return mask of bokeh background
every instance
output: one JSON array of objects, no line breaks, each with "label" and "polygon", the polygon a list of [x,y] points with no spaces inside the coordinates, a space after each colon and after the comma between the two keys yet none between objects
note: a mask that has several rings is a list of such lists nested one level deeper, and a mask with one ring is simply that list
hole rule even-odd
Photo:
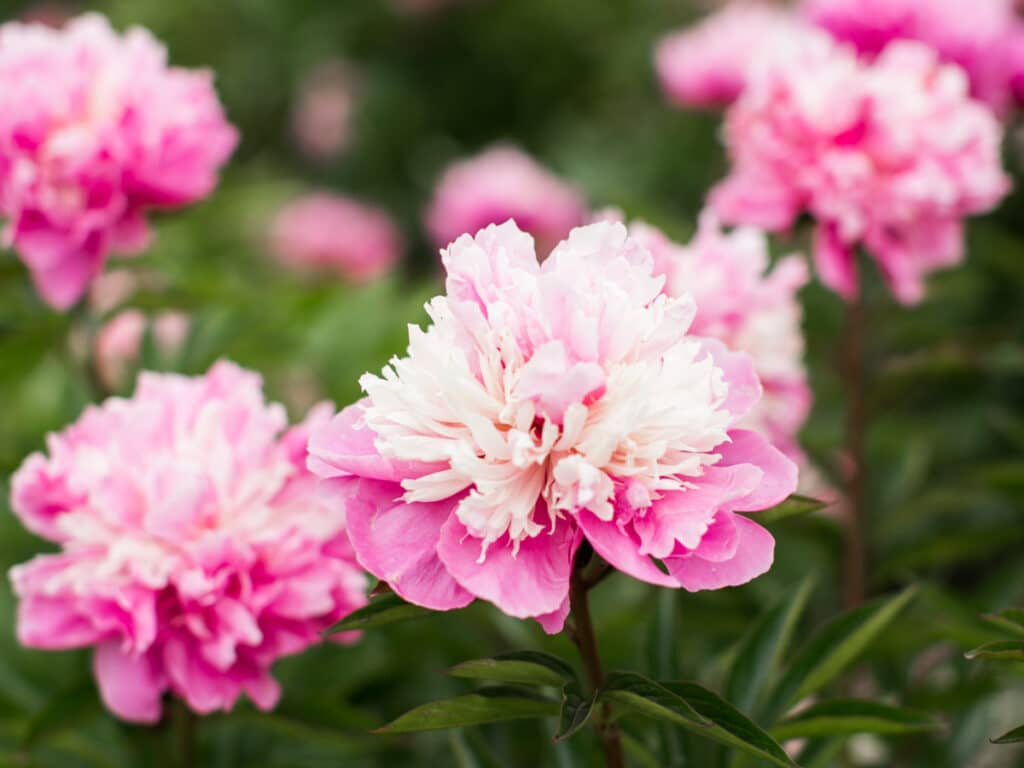
[{"label": "bokeh background", "polygon": [[[297,417],[320,398],[346,404],[358,397],[357,377],[404,349],[407,323],[425,321],[422,303],[440,288],[439,258],[423,232],[422,215],[440,173],[453,161],[500,141],[515,143],[582,190],[593,208],[613,205],[684,240],[692,233],[707,189],[726,171],[717,115],[677,111],[665,104],[650,63],[657,37],[707,9],[683,0],[465,0],[430,10],[387,0],[113,0],[79,5],[0,3],[2,17],[99,9],[119,28],[140,23],[168,44],[174,64],[212,67],[229,116],[243,140],[213,197],[157,224],[158,239],[144,256],[114,264],[139,276],[140,287],[118,305],[189,313],[190,327],[183,349],[168,356],[147,336],[139,365],[198,373],[222,356],[264,373],[268,391]],[[1012,666],[966,661],[964,651],[1000,635],[978,615],[1024,602],[1024,218],[1019,195],[991,216],[970,222],[967,264],[934,277],[925,303],[911,309],[896,305],[872,273],[867,280],[870,552],[873,594],[920,581],[922,592],[858,666],[833,688],[924,710],[944,725],[933,734],[886,740],[860,737],[837,744],[820,765],[969,767],[1024,766],[1024,750],[987,741],[1024,720],[1024,677]],[[377,629],[356,647],[324,646],[276,666],[285,693],[278,711],[263,715],[243,701],[233,713],[203,718],[198,735],[203,766],[593,766],[600,761],[589,733],[554,748],[551,723],[531,722],[409,737],[372,736],[367,731],[423,701],[468,689],[441,672],[458,661],[539,646],[572,657],[568,642],[478,604],[460,613]],[[607,665],[721,687],[722,669],[752,619],[811,575],[816,587],[798,639],[840,610],[841,528],[835,507],[824,514],[787,520],[772,527],[779,542],[773,572],[740,589],[694,595],[663,592],[622,578],[608,580],[592,597]],[[6,580],[0,582],[0,766],[142,766],[175,764],[174,724],[143,728],[118,723],[99,705],[86,652],[52,653],[22,650],[14,640],[14,604]],[[0,278],[0,568],[44,550],[7,509],[8,478],[26,454],[41,447],[44,434],[73,420],[93,395],[80,348],[102,317],[57,314],[40,303],[14,254],[1,253]],[[364,285],[285,271],[268,256],[268,224],[276,210],[298,194],[316,189],[342,193],[385,208],[399,223],[407,248],[395,272]],[[801,440],[825,484],[842,484],[843,397],[839,366],[842,305],[838,298],[812,282],[801,294],[814,408]],[[310,74],[328,65],[353,89],[340,149],[311,154],[295,131],[295,111]],[[684,734],[627,720],[627,733],[662,766],[682,765]],[[693,743],[688,766],[733,766],[724,749]],[[1019,180],[1021,135],[1010,120],[1006,166]],[[804,247],[800,232],[774,244],[780,254]]]}]

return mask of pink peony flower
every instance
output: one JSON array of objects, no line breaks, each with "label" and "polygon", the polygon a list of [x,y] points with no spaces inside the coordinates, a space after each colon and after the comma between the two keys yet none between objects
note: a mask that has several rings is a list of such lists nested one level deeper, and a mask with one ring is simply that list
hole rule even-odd
[{"label": "pink peony flower", "polygon": [[0,96],[0,211],[8,220],[5,238],[25,262],[43,299],[60,310],[73,305],[101,270],[108,252],[137,253],[148,243],[149,230],[144,213],[150,208],[171,209],[202,199],[216,186],[218,168],[229,158],[238,136],[225,119],[208,73],[167,67],[165,49],[146,31],[135,27],[119,37],[102,17],[90,14],[77,18],[60,31],[36,24],[9,23],[0,28],[0,80],[5,84]]},{"label": "pink peony flower", "polygon": [[41,555],[11,570],[11,579],[18,599],[17,635],[25,646],[48,649],[95,646],[94,667],[103,701],[119,718],[150,723],[160,718],[162,693],[170,690],[200,714],[230,708],[243,691],[262,709],[273,708],[280,692],[268,669],[277,658],[304,650],[331,623],[364,603],[365,578],[355,565],[341,520],[325,507],[316,491],[316,479],[304,469],[308,431],[330,420],[330,405],[317,406],[303,424],[288,430],[283,406],[264,402],[259,376],[222,361],[201,378],[143,373],[132,399],[113,398],[87,409],[74,425],[48,438],[48,455],[31,454],[12,479],[12,508],[27,528],[59,545],[59,553]]},{"label": "pink peony flower", "polygon": [[366,282],[389,272],[399,260],[403,246],[400,232],[386,212],[351,199],[324,193],[313,193],[301,197],[287,205],[277,214],[272,223],[270,238],[271,249],[282,264],[303,271],[332,271],[353,282]]},{"label": "pink peony flower", "polygon": [[794,56],[763,71],[726,115],[726,142],[733,166],[730,176],[711,191],[711,205],[726,222],[750,224],[777,231],[791,227],[803,211],[816,219],[815,260],[823,282],[846,298],[858,293],[854,254],[859,245],[877,260],[897,299],[909,304],[922,299],[924,274],[960,262],[963,255],[963,217],[992,210],[1010,187],[1000,162],[1001,125],[987,106],[968,98],[966,78],[959,67],[941,64],[932,50],[917,42],[893,42],[872,64],[860,61],[852,49],[815,36]]},{"label": "pink peony flower", "polygon": [[425,215],[425,224],[430,237],[437,248],[444,248],[462,234],[512,219],[521,228],[535,237],[542,253],[547,253],[574,227],[584,222],[587,210],[583,197],[576,189],[552,174],[519,149],[509,146],[498,146],[449,167],[437,185],[432,201]]},{"label": "pink peony flower", "polygon": [[935,49],[943,60],[958,64],[967,71],[975,95],[1000,111],[1007,106],[1010,96],[1008,49],[1016,22],[1016,0],[983,0],[967,5],[961,0],[804,0],[801,9],[807,20],[822,27],[839,40],[851,43],[862,53],[871,56],[878,54],[892,41],[898,39],[918,40]]},{"label": "pink peony flower", "polygon": [[574,553],[584,538],[615,568],[654,584],[700,591],[741,584],[767,571],[773,559],[774,541],[768,532],[740,513],[768,508],[785,498],[796,485],[796,466],[757,433],[734,427],[757,402],[761,388],[749,360],[716,342],[686,334],[696,312],[691,297],[665,297],[648,252],[628,237],[622,224],[603,222],[576,229],[539,266],[531,238],[510,222],[458,238],[443,254],[448,292],[426,306],[434,323],[425,331],[412,326],[407,357],[394,359],[380,376],[366,374],[360,381],[367,396],[311,434],[309,467],[337,492],[359,561],[405,599],[438,611],[464,606],[478,596],[513,617],[537,619],[549,633],[561,630],[568,610],[568,588]]},{"label": "pink peony flower", "polygon": [[784,256],[769,273],[768,241],[762,231],[752,228],[740,228],[730,233],[723,232],[713,212],[703,212],[697,234],[686,247],[672,242],[658,229],[643,223],[633,223],[629,229],[630,237],[653,254],[655,275],[665,275],[665,293],[671,296],[691,295],[696,301],[697,312],[689,332],[720,340],[729,348],[749,355],[765,392],[759,402],[740,424],[765,434],[773,444],[798,463],[804,458],[796,437],[808,415],[812,399],[803,362],[802,310],[795,294],[808,280],[807,268],[801,255]]},{"label": "pink peony flower", "polygon": [[94,356],[97,374],[109,391],[119,391],[127,382],[132,369],[138,364],[147,328],[151,326],[155,347],[162,357],[169,359],[178,354],[187,339],[190,322],[187,314],[174,311],[163,311],[156,314],[151,323],[143,312],[137,309],[126,309],[107,321],[96,335],[94,346]]},{"label": "pink peony flower", "polygon": [[658,44],[655,51],[655,66],[663,91],[672,102],[682,107],[720,107],[728,105],[741,94],[753,70],[774,57],[785,55],[808,34],[808,27],[791,12],[770,3],[741,1],[732,3],[693,26],[667,35]]}]

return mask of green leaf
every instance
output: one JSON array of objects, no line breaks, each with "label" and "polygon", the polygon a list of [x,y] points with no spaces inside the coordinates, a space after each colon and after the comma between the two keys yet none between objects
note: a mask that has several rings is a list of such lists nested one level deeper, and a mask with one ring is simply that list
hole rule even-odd
[{"label": "green leaf", "polygon": [[1007,632],[1021,636],[1024,636],[1024,609],[1008,609],[997,613],[985,615],[981,618]]},{"label": "green leaf", "polygon": [[771,524],[787,518],[809,514],[828,507],[831,502],[824,501],[801,495],[793,494],[776,506],[769,509],[758,512],[758,521],[764,524]]},{"label": "green leaf", "polygon": [[96,689],[91,679],[86,678],[71,687],[60,691],[49,698],[41,709],[28,720],[21,744],[26,748],[30,748],[49,736],[72,727],[84,720],[102,713]]},{"label": "green leaf", "polygon": [[394,593],[388,593],[375,598],[367,605],[351,613],[324,631],[323,635],[328,636],[342,632],[367,629],[385,625],[419,618],[433,613],[431,610],[405,602]]},{"label": "green leaf", "polygon": [[564,687],[567,682],[577,679],[574,670],[568,663],[556,656],[539,651],[523,651],[503,654],[490,658],[463,662],[449,669],[448,673],[455,677],[542,686]]},{"label": "green leaf", "polygon": [[773,695],[773,713],[777,715],[824,686],[853,663],[890,624],[912,599],[916,593],[916,587],[912,586],[892,597],[882,598],[849,611],[835,618],[813,636],[792,661]]},{"label": "green leaf", "polygon": [[1011,661],[1024,661],[1024,640],[1011,640],[1009,641],[996,641],[984,644],[965,653],[966,659],[981,659]]},{"label": "green leaf", "polygon": [[409,733],[477,725],[517,719],[554,716],[559,714],[559,705],[554,701],[519,690],[503,688],[484,689],[474,693],[428,703],[412,709],[391,722],[375,730],[374,733],[389,734]]},{"label": "green leaf", "polygon": [[570,738],[588,722],[596,702],[596,695],[585,696],[576,680],[565,683],[562,693],[563,697],[558,729],[554,739],[557,742]]},{"label": "green leaf", "polygon": [[997,738],[990,740],[995,744],[1004,744],[1024,742],[1024,725],[1021,725]]},{"label": "green leaf", "polygon": [[936,721],[918,712],[865,700],[831,700],[814,705],[787,719],[771,729],[772,736],[781,741],[796,738],[816,738],[865,733],[891,735],[931,731],[941,727]]},{"label": "green leaf", "polygon": [[601,697],[635,712],[674,723],[690,730],[695,734],[744,751],[783,768],[790,768],[795,765],[778,743],[752,721],[727,702],[712,692],[694,683],[676,682],[654,682],[634,673],[618,673],[611,676],[602,690]]},{"label": "green leaf", "polygon": [[751,712],[770,675],[779,668],[813,588],[813,578],[807,578],[796,590],[776,601],[754,624],[739,644],[726,686],[726,698],[742,711]]}]

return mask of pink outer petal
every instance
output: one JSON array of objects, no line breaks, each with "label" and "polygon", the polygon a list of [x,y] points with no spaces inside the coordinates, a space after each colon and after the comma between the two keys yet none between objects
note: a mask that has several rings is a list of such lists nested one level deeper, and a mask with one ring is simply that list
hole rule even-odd
[{"label": "pink outer petal", "polygon": [[148,655],[132,655],[120,651],[119,643],[110,641],[99,645],[94,654],[93,665],[103,703],[117,716],[128,721],[153,724],[161,718],[161,697],[167,685]]},{"label": "pink outer petal", "polygon": [[309,440],[307,465],[310,471],[322,478],[330,478],[351,475],[397,483],[404,479],[418,477],[440,470],[442,465],[417,462],[391,460],[381,456],[374,445],[376,434],[365,421],[365,409],[369,400],[364,399],[340,411],[329,423],[318,426],[313,429]]},{"label": "pink outer petal", "polygon": [[11,507],[28,530],[52,541],[62,541],[67,537],[59,530],[58,521],[61,515],[82,503],[82,494],[74,494],[67,488],[66,479],[61,473],[51,471],[47,458],[38,452],[28,456],[11,480]]},{"label": "pink outer petal", "polygon": [[763,473],[763,478],[753,491],[729,506],[736,511],[755,511],[770,508],[780,503],[797,490],[798,478],[798,466],[757,432],[737,429],[729,432],[730,442],[718,445],[714,451],[722,456],[716,467],[725,467],[747,464],[760,468]]},{"label": "pink outer petal", "polygon": [[626,532],[613,522],[604,522],[587,510],[582,509],[577,512],[577,521],[594,550],[617,569],[638,579],[655,585],[678,588],[679,584],[674,577],[661,571],[650,557],[640,554],[641,542],[635,532]]},{"label": "pink outer petal", "polygon": [[736,514],[734,518],[738,537],[737,546],[733,557],[725,561],[714,561],[700,556],[700,550],[684,556],[666,558],[665,563],[669,570],[683,588],[691,592],[717,589],[744,584],[768,571],[773,561],[774,551],[774,539],[768,531],[746,518]]},{"label": "pink outer petal", "polygon": [[751,359],[746,353],[729,350],[720,340],[709,338],[701,339],[702,347],[712,358],[716,367],[722,369],[728,388],[728,394],[723,407],[733,416],[734,421],[743,417],[758,403],[762,395],[762,386]]},{"label": "pink outer petal", "polygon": [[545,632],[550,635],[557,634],[563,630],[566,619],[570,611],[570,602],[567,597],[558,610],[550,613],[541,615],[534,617],[542,627]]},{"label": "pink outer petal", "polygon": [[105,633],[87,615],[83,615],[74,597],[29,595],[22,598],[17,609],[17,635],[19,643],[27,647],[59,650],[88,646],[98,641]]},{"label": "pink outer petal", "polygon": [[859,288],[854,255],[850,247],[841,242],[833,227],[822,225],[816,228],[814,235],[814,260],[816,268],[823,283],[847,301],[855,299],[859,292]]},{"label": "pink outer petal", "polygon": [[449,610],[463,607],[472,602],[473,596],[459,585],[448,572],[438,556],[438,545],[443,524],[451,515],[457,499],[433,503],[407,503],[401,500],[403,489],[398,485],[377,480],[337,480],[345,485],[347,530],[359,561],[369,572],[388,583],[397,594],[407,601],[435,610]]},{"label": "pink outer petal", "polygon": [[575,526],[561,520],[553,533],[543,532],[535,537],[524,539],[514,555],[512,545],[505,536],[489,546],[484,561],[479,563],[482,540],[471,535],[456,517],[452,515],[442,528],[438,554],[451,575],[464,587],[478,597],[490,601],[506,614],[518,618],[544,618],[541,625],[554,626],[555,620],[545,615],[560,612],[568,595],[570,574],[576,547]]}]

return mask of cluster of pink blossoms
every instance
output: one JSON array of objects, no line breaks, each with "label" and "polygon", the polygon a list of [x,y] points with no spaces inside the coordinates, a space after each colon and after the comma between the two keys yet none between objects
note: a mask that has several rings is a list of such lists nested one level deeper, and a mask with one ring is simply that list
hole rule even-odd
[{"label": "cluster of pink blossoms", "polygon": [[0,28],[0,180],[0,213],[9,220],[5,237],[25,262],[42,297],[55,308],[66,309],[79,299],[110,253],[137,253],[148,243],[147,208],[174,208],[201,199],[215,187],[218,168],[228,159],[238,139],[235,130],[226,122],[209,73],[167,67],[165,50],[146,30],[135,28],[119,37],[101,16],[86,14],[59,31],[37,24],[9,23]]},{"label": "cluster of pink blossoms", "polygon": [[461,237],[443,252],[448,292],[427,304],[433,322],[426,331],[412,326],[407,357],[394,359],[381,376],[367,375],[360,380],[367,396],[310,436],[310,469],[336,487],[359,562],[410,602],[441,610],[464,606],[478,596],[514,617],[534,617],[551,633],[564,626],[574,554],[584,538],[615,568],[653,584],[697,590],[742,584],[768,570],[775,545],[768,532],[740,513],[768,508],[785,498],[796,486],[796,466],[757,433],[735,427],[758,401],[762,390],[749,359],[717,342],[687,334],[696,310],[692,298],[665,296],[650,253],[630,238],[622,224],[602,222],[578,228],[539,266],[532,239],[510,222]]},{"label": "cluster of pink blossoms", "polygon": [[732,165],[731,174],[711,192],[710,203],[726,222],[756,225],[774,231],[788,229],[804,211],[816,219],[815,258],[822,281],[845,297],[856,295],[855,249],[861,245],[878,263],[898,300],[912,304],[922,298],[924,274],[961,261],[963,253],[963,218],[993,209],[1010,186],[1000,164],[1001,124],[986,106],[970,98],[962,69],[941,63],[932,49],[907,40],[891,44],[871,63],[859,60],[854,51],[823,36],[813,36],[799,50],[760,71],[726,116],[726,141]]},{"label": "cluster of pink blossoms", "polygon": [[143,373],[132,399],[113,398],[86,410],[75,424],[48,439],[48,455],[31,454],[13,478],[12,508],[28,529],[59,545],[59,553],[41,555],[11,571],[19,602],[17,637],[26,646],[55,649],[95,646],[94,667],[104,702],[118,717],[152,723],[160,717],[162,693],[170,689],[200,714],[230,708],[242,691],[264,710],[276,704],[280,690],[268,670],[277,658],[303,650],[330,624],[364,603],[365,577],[355,563],[341,517],[318,496],[316,479],[305,469],[308,432],[329,421],[332,410],[327,404],[314,409],[304,423],[288,431],[283,406],[264,402],[259,376],[220,362],[202,378]]},{"label": "cluster of pink blossoms", "polygon": [[542,251],[546,253],[565,237],[572,228],[583,223],[587,215],[587,208],[583,196],[573,187],[552,174],[519,149],[509,146],[497,146],[471,158],[455,163],[448,168],[438,183],[425,217],[426,229],[436,247],[443,248],[460,236],[511,219],[521,228],[536,238]]},{"label": "cluster of pink blossoms", "polygon": [[332,272],[352,282],[361,283],[369,281],[390,271],[400,259],[403,246],[401,233],[386,212],[349,198],[323,193],[314,193],[302,196],[284,207],[276,216],[271,225],[270,240],[271,249],[282,264],[301,271]]},{"label": "cluster of pink blossoms", "polygon": [[743,226],[730,233],[724,232],[712,211],[703,212],[696,236],[686,246],[673,243],[659,230],[645,223],[632,223],[629,228],[630,237],[654,256],[654,274],[665,276],[664,293],[674,297],[693,296],[697,309],[689,333],[721,340],[728,348],[749,354],[763,388],[763,397],[740,425],[764,433],[772,443],[796,462],[804,458],[796,437],[809,412],[812,398],[803,361],[802,311],[796,294],[809,278],[803,257],[795,254],[782,258],[769,273],[769,246],[763,231]]},{"label": "cluster of pink blossoms", "polygon": [[918,40],[932,48],[945,60],[962,66],[970,78],[973,94],[1002,112],[1014,97],[1014,84],[1024,72],[1024,62],[1017,53],[1024,42],[1024,25],[1018,16],[1016,0],[981,0],[972,4],[959,0],[804,0],[800,10],[807,20],[828,31],[835,39],[853,44],[862,53],[869,56],[877,55],[892,41],[900,39]]}]

